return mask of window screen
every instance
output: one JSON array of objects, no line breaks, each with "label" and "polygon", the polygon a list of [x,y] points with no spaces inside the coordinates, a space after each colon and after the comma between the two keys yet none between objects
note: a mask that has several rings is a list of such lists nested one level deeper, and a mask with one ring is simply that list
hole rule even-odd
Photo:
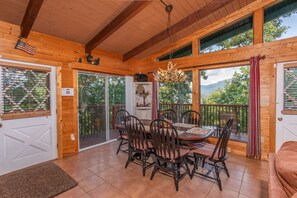
[{"label": "window screen", "polygon": [[5,66],[1,66],[2,88],[2,113],[6,114],[10,114],[30,112],[49,111],[50,109],[50,71],[35,70],[30,68],[21,68]]},{"label": "window screen", "polygon": [[283,93],[284,105],[283,109],[286,110],[297,110],[297,67],[293,68],[284,68],[284,91]]}]

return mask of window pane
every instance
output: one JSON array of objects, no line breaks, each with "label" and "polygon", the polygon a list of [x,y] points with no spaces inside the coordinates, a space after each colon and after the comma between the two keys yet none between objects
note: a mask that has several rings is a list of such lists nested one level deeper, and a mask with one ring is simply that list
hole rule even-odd
[{"label": "window pane", "polygon": [[50,110],[50,72],[40,71],[38,70],[9,67],[1,66],[2,72],[2,90],[4,110],[4,114],[11,113],[18,113],[42,111],[46,111]]},{"label": "window pane", "polygon": [[223,50],[226,49],[236,48],[246,46],[253,44],[253,17],[251,16],[240,21],[223,29],[212,34],[200,40],[200,54]]},{"label": "window pane", "polygon": [[159,61],[169,60],[170,59],[170,55],[172,56],[172,59],[177,58],[189,56],[193,55],[192,54],[192,44],[189,44],[185,46],[180,48],[181,49],[174,50],[172,54],[171,55],[170,53],[157,58],[158,62]]},{"label": "window pane", "polygon": [[264,26],[264,42],[269,42],[297,36],[297,28],[296,24],[297,18],[297,1],[295,0],[286,0],[265,9]]},{"label": "window pane", "polygon": [[159,106],[159,110],[171,109],[175,111],[177,113],[178,117],[182,114],[181,113],[192,108],[192,72],[190,71],[188,72],[184,72],[186,73],[188,77],[186,81],[182,83],[160,83],[159,86],[159,102],[160,102]]},{"label": "window pane", "polygon": [[285,68],[284,71],[284,91],[283,95],[284,99],[284,105],[283,109],[286,110],[297,110],[297,68]]}]

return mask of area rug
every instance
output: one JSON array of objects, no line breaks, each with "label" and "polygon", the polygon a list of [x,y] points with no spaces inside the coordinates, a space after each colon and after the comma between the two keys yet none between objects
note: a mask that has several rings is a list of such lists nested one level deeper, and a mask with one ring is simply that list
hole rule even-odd
[{"label": "area rug", "polygon": [[48,162],[15,172],[2,176],[0,176],[0,198],[48,198],[53,197],[74,187],[79,184],[73,179],[59,167],[52,162]]}]

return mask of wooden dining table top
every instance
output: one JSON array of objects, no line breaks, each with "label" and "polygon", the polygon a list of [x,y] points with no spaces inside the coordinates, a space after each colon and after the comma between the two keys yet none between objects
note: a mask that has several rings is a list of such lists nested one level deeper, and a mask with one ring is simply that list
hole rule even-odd
[{"label": "wooden dining table top", "polygon": [[[207,138],[211,136],[214,131],[214,129],[199,127],[195,127],[197,126],[192,124],[178,123],[173,123],[175,124],[171,124],[176,128],[178,135],[179,140],[196,142],[202,141]],[[148,133],[150,133],[150,126],[148,125],[144,125],[145,131]],[[124,128],[126,126],[121,125],[116,127],[120,128]]]}]

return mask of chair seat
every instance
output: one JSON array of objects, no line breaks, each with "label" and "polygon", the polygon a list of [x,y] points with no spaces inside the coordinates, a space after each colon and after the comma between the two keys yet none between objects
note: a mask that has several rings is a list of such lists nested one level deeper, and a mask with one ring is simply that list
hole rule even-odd
[{"label": "chair seat", "polygon": [[[216,146],[208,143],[203,143],[205,144],[196,145],[196,148],[191,150],[190,152],[197,155],[204,156],[206,158],[207,158],[211,157],[214,151],[215,147]],[[216,156],[218,156],[218,152],[217,150],[216,154],[215,154],[213,159],[215,160],[219,160],[220,159]]]},{"label": "chair seat", "polygon": [[[166,157],[164,153],[161,154],[161,158],[162,157],[166,159],[170,159],[168,160],[174,161],[178,159],[178,151],[176,150],[174,155],[172,152],[169,158],[169,154],[167,151],[166,155]],[[190,149],[188,149],[180,148],[180,157],[184,157],[186,155],[190,152]]]}]

